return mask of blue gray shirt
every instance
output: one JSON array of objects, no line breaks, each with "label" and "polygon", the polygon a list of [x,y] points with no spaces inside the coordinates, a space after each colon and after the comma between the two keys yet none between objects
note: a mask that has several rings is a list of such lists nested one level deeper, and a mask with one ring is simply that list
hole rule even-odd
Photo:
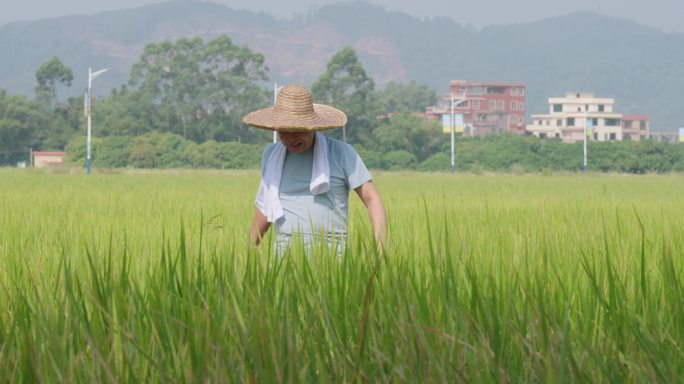
[{"label": "blue gray shirt", "polygon": [[[348,221],[348,192],[371,180],[371,176],[361,158],[351,145],[326,136],[328,149],[328,159],[330,166],[330,192],[313,196],[309,189],[313,164],[313,148],[302,153],[298,154],[287,151],[283,166],[279,195],[284,214],[274,225],[277,236],[278,248],[283,249],[290,243],[293,235],[301,234],[305,245],[311,245],[314,238],[321,236],[331,245],[333,237],[342,242],[346,240]],[[275,144],[271,144],[265,150],[262,156],[262,174]]]}]

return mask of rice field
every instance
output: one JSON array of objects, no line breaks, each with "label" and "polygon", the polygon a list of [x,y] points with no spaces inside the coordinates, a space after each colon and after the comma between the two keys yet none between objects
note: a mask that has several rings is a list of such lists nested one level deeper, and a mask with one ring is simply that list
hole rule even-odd
[{"label": "rice field", "polygon": [[498,383],[565,382],[631,383],[684,381],[684,180],[683,176],[553,175],[463,175],[376,172],[375,181],[389,211],[390,237],[386,253],[376,251],[367,218],[358,198],[352,196],[349,243],[342,257],[320,247],[308,253],[296,247],[282,257],[274,257],[266,241],[256,250],[246,249],[258,172],[189,171],[98,173],[91,175],[0,168],[0,376],[3,382],[486,382]]}]

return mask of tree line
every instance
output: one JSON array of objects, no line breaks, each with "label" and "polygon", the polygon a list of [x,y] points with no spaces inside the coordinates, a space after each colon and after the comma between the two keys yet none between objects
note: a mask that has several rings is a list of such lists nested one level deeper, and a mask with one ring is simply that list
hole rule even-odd
[{"label": "tree line", "polygon": [[[243,125],[240,119],[248,112],[271,104],[273,96],[263,55],[233,44],[229,37],[221,36],[207,42],[199,38],[182,38],[174,42],[166,41],[147,45],[138,62],[133,65],[128,82],[93,102],[92,111],[94,120],[93,165],[97,167],[177,168],[258,168],[263,146],[272,140],[272,133]],[[355,146],[369,167],[394,170],[411,169],[430,171],[448,170],[450,166],[449,143],[438,122],[426,119],[420,114],[427,106],[436,104],[438,97],[434,90],[414,82],[406,84],[390,83],[382,89],[377,89],[352,48],[346,46],[331,58],[324,72],[313,83],[311,87],[315,102],[330,104],[343,110],[348,114],[348,123],[344,128],[327,132],[333,137],[343,139]],[[66,150],[71,165],[82,165],[85,158],[85,125],[83,97],[71,98],[62,103],[57,96],[59,86],[70,86],[74,74],[56,56],[42,64],[36,71],[35,99],[10,94],[0,88],[0,164],[9,165],[27,158],[28,150]],[[533,137],[501,135],[482,138],[457,139],[457,169],[466,171],[557,170],[575,171],[581,168],[581,146],[541,140]],[[608,143],[590,142],[591,170],[635,173],[684,171],[681,146],[656,143]]]}]

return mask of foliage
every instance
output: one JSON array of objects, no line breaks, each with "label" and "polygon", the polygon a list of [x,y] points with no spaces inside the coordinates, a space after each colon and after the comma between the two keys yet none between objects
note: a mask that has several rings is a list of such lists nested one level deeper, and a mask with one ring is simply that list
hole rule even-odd
[{"label": "foliage", "polygon": [[[314,100],[319,103],[329,104],[342,110],[346,113],[348,121],[341,133],[346,135],[346,141],[353,144],[369,145],[371,141],[370,136],[377,123],[376,117],[379,113],[379,106],[374,88],[374,80],[368,76],[354,49],[347,46],[334,55],[327,64],[326,70],[313,84],[311,88]],[[331,136],[339,138],[340,132],[336,131]]]},{"label": "foliage", "polygon": [[[358,52],[368,73],[376,79],[377,86],[389,80],[412,80],[443,92],[454,77],[456,68],[459,80],[523,82],[527,84],[526,113],[538,113],[547,110],[547,98],[562,95],[564,91],[585,90],[616,99],[616,110],[629,114],[649,114],[652,118],[652,127],[658,131],[671,131],[681,125],[680,94],[684,86],[684,50],[684,34],[665,32],[627,20],[589,12],[524,23],[475,29],[461,21],[444,17],[419,18],[364,2],[346,2],[324,5],[291,20],[279,20],[266,13],[251,13],[210,2],[172,1],[160,4],[83,16],[76,22],[70,17],[0,25],[0,52],[4,52],[0,74],[0,84],[11,93],[31,94],[35,83],[33,71],[47,58],[57,55],[72,68],[84,69],[96,63],[113,69],[99,80],[95,90],[106,93],[128,80],[129,52],[136,52],[147,43],[193,36],[216,36],[225,32],[227,24],[241,43],[259,49],[274,65],[272,75],[280,83],[295,81],[311,84],[320,75],[309,65],[326,61],[330,55],[351,42],[359,42]],[[322,45],[318,39],[304,39],[293,49],[283,49],[284,45],[270,43],[278,39],[305,35],[313,30],[325,30],[337,37]],[[77,74],[69,96],[77,96],[85,86],[85,78]],[[83,44],[83,36],[97,36],[97,44]],[[659,92],[643,92],[655,88]],[[379,41],[382,45],[366,44]]]},{"label": "foliage", "polygon": [[[94,167],[109,168],[176,168],[255,169],[259,167],[264,145],[239,143],[235,142],[217,142],[212,140],[198,144],[171,133],[161,133],[155,131],[134,137],[120,136],[110,136],[93,138],[92,147],[92,163]],[[85,165],[86,147],[85,137],[80,136],[73,139],[67,147],[67,160],[70,165]]]},{"label": "foliage", "polygon": [[68,66],[64,65],[58,57],[54,56],[39,66],[36,72],[37,87],[35,89],[38,101],[44,101],[47,110],[54,110],[57,99],[57,93],[56,88],[58,84],[64,84],[70,87],[73,80],[73,72]]},{"label": "foliage", "polygon": [[12,163],[16,161],[28,159],[29,146],[34,148],[37,147],[38,137],[38,132],[41,126],[45,121],[37,110],[35,102],[24,97],[17,95],[13,96],[8,94],[5,90],[0,88],[0,164]]},{"label": "foliage", "polygon": [[151,98],[147,97],[143,92],[131,91],[127,86],[123,86],[118,90],[113,90],[111,96],[98,99],[92,102],[93,117],[96,121],[94,129],[100,136],[126,136],[133,137],[154,131],[167,132],[176,130],[168,127],[161,115],[160,110]]},{"label": "foliage", "polygon": [[382,154],[382,161],[384,168],[393,171],[405,170],[412,169],[416,165],[417,161],[416,157],[411,153],[407,151],[403,150],[395,150]]},{"label": "foliage", "polygon": [[419,165],[417,168],[418,171],[446,171],[450,169],[451,160],[450,156],[444,153],[436,153],[431,156],[421,163]]},{"label": "foliage", "polygon": [[426,107],[436,105],[438,100],[437,92],[425,85],[421,85],[412,80],[407,84],[402,84],[394,82],[389,82],[382,90],[378,91],[378,97],[385,113],[394,113],[402,111],[420,112],[424,112]]},{"label": "foliage", "polygon": [[222,169],[257,169],[260,167],[261,155],[265,145],[251,144],[247,144],[235,142],[224,142],[208,141],[198,145],[193,145],[186,149],[184,155],[193,168]]},{"label": "foliage", "polygon": [[256,138],[255,131],[247,128],[241,122],[242,116],[267,102],[267,94],[255,82],[267,80],[267,71],[263,55],[251,52],[248,48],[235,46],[229,37],[223,35],[206,43],[200,38],[182,38],[173,43],[168,41],[147,44],[139,62],[132,67],[129,84],[139,91],[144,99],[151,100],[158,109],[160,130],[175,133],[196,142],[202,142],[209,139],[248,141]]},{"label": "foliage", "polygon": [[378,169],[383,168],[382,157],[382,153],[378,151],[369,149],[365,149],[365,147],[358,145],[360,146],[355,146],[355,149],[363,161],[367,168],[372,169]]},{"label": "foliage", "polygon": [[425,119],[423,116],[417,115],[405,110],[393,115],[374,130],[372,136],[374,147],[381,152],[387,152],[395,150],[403,150],[411,153],[420,160],[423,160],[432,154],[442,146],[442,136],[439,124],[434,121]]}]

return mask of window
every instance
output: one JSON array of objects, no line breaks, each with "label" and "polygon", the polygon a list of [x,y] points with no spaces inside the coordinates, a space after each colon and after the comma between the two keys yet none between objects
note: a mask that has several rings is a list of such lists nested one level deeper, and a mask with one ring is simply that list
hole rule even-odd
[{"label": "window", "polygon": [[623,134],[623,140],[631,141],[631,135],[629,134]]},{"label": "window", "polygon": [[644,121],[640,121],[640,130],[645,130],[646,128],[646,122]]},{"label": "window", "polygon": [[472,94],[482,94],[483,92],[482,87],[476,86],[474,86],[469,88],[469,93]]},{"label": "window", "polygon": [[511,110],[517,110],[517,101],[511,101]]},{"label": "window", "polygon": [[575,118],[567,118],[567,126],[571,127],[574,126],[575,126]]},{"label": "window", "polygon": [[605,110],[605,109],[604,105],[600,105],[602,104],[598,105],[598,111],[600,112],[604,112]]},{"label": "window", "polygon": [[556,125],[558,126],[562,126],[562,119],[557,119],[556,121]]},{"label": "window", "polygon": [[513,96],[517,96],[518,94],[518,88],[514,87],[511,87],[510,90],[510,94]]},{"label": "window", "polygon": [[495,110],[496,108],[496,101],[494,100],[489,100],[488,104],[489,110]]},{"label": "window", "polygon": [[505,108],[504,102],[503,100],[499,100],[498,102],[497,100],[497,109],[500,110],[504,110]]},{"label": "window", "polygon": [[619,125],[619,121],[618,119],[610,118],[609,119],[605,119],[605,125],[608,126],[617,126]]},{"label": "window", "polygon": [[545,133],[540,133],[539,136],[540,139],[545,139],[547,138],[547,134]]},{"label": "window", "polygon": [[553,107],[553,112],[562,112],[562,104],[554,104]]},{"label": "window", "polygon": [[473,100],[472,103],[472,108],[475,109],[480,109],[480,100]]},{"label": "window", "polygon": [[612,141],[616,140],[616,133],[610,133],[609,138]]}]

